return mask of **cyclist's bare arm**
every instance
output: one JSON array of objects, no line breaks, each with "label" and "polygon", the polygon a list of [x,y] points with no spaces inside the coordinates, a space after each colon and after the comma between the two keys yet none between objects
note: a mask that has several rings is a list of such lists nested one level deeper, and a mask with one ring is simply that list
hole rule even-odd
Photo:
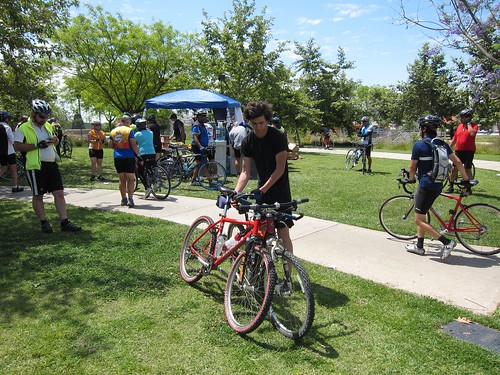
[{"label": "cyclist's bare arm", "polygon": [[408,180],[411,181],[415,181],[416,172],[417,170],[418,160],[411,160],[410,163],[409,171],[409,175]]},{"label": "cyclist's bare arm", "polygon": [[242,167],[241,172],[236,185],[235,190],[237,192],[242,192],[245,187],[250,179],[251,175],[251,173],[252,159],[248,157],[243,157],[242,163]]}]

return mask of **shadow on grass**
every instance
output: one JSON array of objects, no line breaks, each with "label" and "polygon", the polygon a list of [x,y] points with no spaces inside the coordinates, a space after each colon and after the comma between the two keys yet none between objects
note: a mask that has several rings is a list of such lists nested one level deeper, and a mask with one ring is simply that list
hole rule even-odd
[{"label": "shadow on grass", "polygon": [[[0,253],[0,308],[2,324],[10,325],[21,316],[27,317],[48,316],[57,321],[68,321],[78,329],[85,326],[85,316],[93,312],[98,301],[118,299],[123,296],[136,297],[142,294],[160,294],[180,281],[173,272],[160,272],[155,269],[150,269],[141,262],[142,257],[155,256],[154,248],[149,255],[144,250],[138,258],[137,253],[138,246],[142,246],[146,249],[154,247],[154,240],[148,231],[138,229],[136,221],[131,220],[125,215],[108,214],[87,209],[77,208],[77,223],[82,225],[83,231],[76,233],[60,232],[56,221],[52,220],[53,234],[40,233],[39,224],[29,204],[21,205],[17,202],[0,201],[1,214],[0,225],[10,228],[3,235]],[[117,225],[116,236],[112,233],[103,238],[102,234],[105,227]],[[47,205],[48,218],[57,217],[54,206]],[[164,227],[152,228],[157,232]]]}]

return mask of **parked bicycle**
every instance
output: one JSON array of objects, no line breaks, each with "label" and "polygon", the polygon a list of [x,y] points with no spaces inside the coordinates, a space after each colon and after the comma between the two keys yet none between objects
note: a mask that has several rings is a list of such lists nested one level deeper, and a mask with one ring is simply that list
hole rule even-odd
[{"label": "parked bicycle", "polygon": [[[227,175],[225,168],[218,162],[209,159],[203,154],[194,154],[189,149],[171,145],[173,151],[172,155],[161,157],[157,162],[166,169],[170,177],[172,190],[176,188],[184,181],[196,180],[202,187],[208,190],[216,190],[226,183]],[[196,165],[196,156],[203,156],[203,161],[194,179],[192,177],[193,171]]]},{"label": "parked bicycle", "polygon": [[[304,214],[293,214],[276,210],[288,206],[296,210],[297,204],[307,202],[308,198],[282,204],[244,204],[239,206],[239,213],[245,213],[245,218],[249,221],[249,213],[260,219],[260,231],[275,267],[277,276],[274,296],[269,312],[270,320],[274,327],[287,338],[297,340],[303,337],[311,328],[314,318],[314,299],[311,281],[305,268],[296,256],[284,248],[282,240],[278,237],[275,224],[290,219],[295,221],[302,218]],[[238,227],[233,230],[235,224],[230,224],[228,233],[240,232],[240,236],[250,229],[245,228],[241,234],[242,228]]]},{"label": "parked bicycle", "polygon": [[[262,205],[254,205],[247,201],[251,194],[238,194],[229,188],[221,187],[217,206],[224,209],[220,220],[215,222],[209,217],[200,217],[193,223],[186,236],[182,246],[180,268],[182,278],[189,283],[195,282],[215,268],[228,275],[225,291],[225,311],[228,322],[232,329],[241,334],[250,332],[258,327],[269,311],[272,324],[285,336],[294,339],[299,339],[310,329],[314,315],[314,302],[310,280],[305,270],[296,257],[284,249],[282,243],[275,235],[274,220],[282,215],[275,210],[279,207],[295,207],[308,199],[294,201],[284,204]],[[265,285],[254,285],[251,269],[246,266],[248,259],[252,260],[251,254],[246,255],[249,250],[258,257],[261,267],[269,263],[266,279],[274,284],[269,283],[268,290],[262,289]],[[245,220],[227,218],[227,211],[231,206],[231,200],[238,202],[240,212],[245,214]],[[220,264],[229,258],[232,264],[230,271],[226,273]],[[287,214],[298,220],[303,216]],[[263,305],[272,301],[272,308]],[[252,218],[248,217],[250,209],[253,213]],[[245,250],[241,252],[242,245],[245,244]]]},{"label": "parked bicycle", "polygon": [[[237,196],[231,189],[221,188],[221,195],[217,202],[218,206],[224,209],[221,217],[216,223],[209,216],[202,216],[196,219],[189,229],[182,244],[180,255],[180,273],[183,280],[191,285],[210,273],[213,269],[218,269],[228,276],[225,289],[224,298],[225,312],[228,323],[233,330],[240,334],[247,334],[258,328],[268,313],[274,291],[276,280],[276,273],[274,265],[264,243],[259,235],[259,219],[249,221],[227,218],[227,212],[231,205],[231,199],[242,199],[245,195]],[[238,239],[231,237],[232,242],[228,242],[225,225],[232,223],[252,228]],[[232,264],[228,274],[221,265],[229,257]]]},{"label": "parked bicycle", "polygon": [[[426,215],[427,223],[431,221],[431,213],[439,223],[442,233],[454,233],[461,244],[467,249],[474,253],[482,255],[492,255],[500,252],[500,210],[492,205],[483,203],[476,203],[469,205],[463,205],[462,200],[466,195],[467,183],[461,181],[454,184],[459,188],[459,196],[444,193],[440,193],[442,197],[455,201],[454,207],[448,211],[450,216],[448,220],[443,219],[433,206]],[[414,220],[414,195],[412,188],[408,188],[408,172],[403,169],[403,174],[407,177],[396,179],[408,195],[396,195],[386,200],[379,209],[379,220],[384,230],[393,237],[404,240],[411,240],[417,238]],[[478,180],[471,180],[469,185],[474,186],[478,184]]]},{"label": "parked bicycle", "polygon": [[70,158],[72,157],[73,146],[71,141],[69,137],[65,134],[63,134],[61,141],[60,147],[61,157],[65,157]]},{"label": "parked bicycle", "polygon": [[371,144],[366,145],[359,143],[353,143],[354,148],[349,149],[346,155],[345,160],[345,169],[350,170],[356,166],[361,158],[362,167],[361,171],[364,175],[367,170],[366,163],[367,161],[366,150],[373,145]]}]

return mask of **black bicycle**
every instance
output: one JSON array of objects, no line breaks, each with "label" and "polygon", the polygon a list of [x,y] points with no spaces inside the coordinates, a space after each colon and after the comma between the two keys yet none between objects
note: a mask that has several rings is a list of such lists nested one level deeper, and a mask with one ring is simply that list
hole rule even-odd
[{"label": "black bicycle", "polygon": [[62,137],[60,144],[60,149],[61,157],[65,157],[70,158],[72,157],[73,146],[71,141],[68,136],[65,133]]}]

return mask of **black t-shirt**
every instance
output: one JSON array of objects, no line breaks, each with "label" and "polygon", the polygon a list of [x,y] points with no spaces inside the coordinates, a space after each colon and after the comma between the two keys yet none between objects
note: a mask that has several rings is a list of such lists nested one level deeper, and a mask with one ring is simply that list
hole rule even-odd
[{"label": "black t-shirt", "polygon": [[153,143],[155,147],[161,147],[162,146],[160,133],[161,133],[159,124],[157,123],[149,123],[147,127],[153,134]]},{"label": "black t-shirt", "polygon": [[[287,140],[283,134],[278,130],[272,127],[268,127],[268,131],[264,138],[258,138],[252,130],[243,140],[241,146],[241,152],[244,157],[248,157],[254,160],[258,175],[259,181],[259,187],[263,185],[269,178],[276,168],[276,155],[281,152],[288,150]],[[288,172],[288,166],[286,163],[284,173],[280,178],[266,193],[261,200],[265,203],[286,202],[291,201],[291,196]]]}]

